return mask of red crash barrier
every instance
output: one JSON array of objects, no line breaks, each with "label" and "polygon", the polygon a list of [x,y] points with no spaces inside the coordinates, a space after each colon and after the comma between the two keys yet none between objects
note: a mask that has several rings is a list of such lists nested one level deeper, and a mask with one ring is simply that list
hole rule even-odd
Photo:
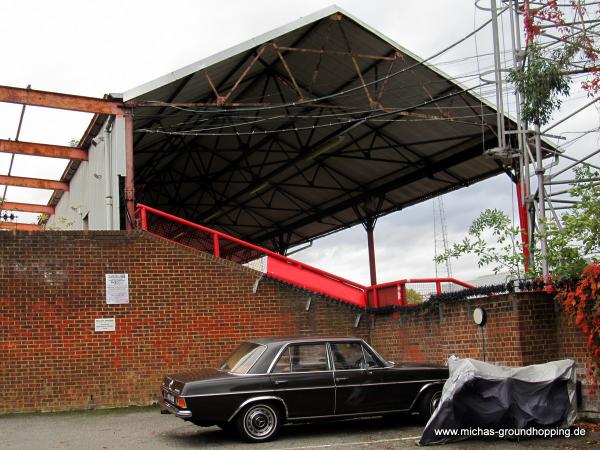
[{"label": "red crash barrier", "polygon": [[262,258],[266,258],[266,267],[262,270],[271,277],[311,291],[344,301],[360,308],[376,308],[417,303],[427,300],[428,295],[463,287],[469,288],[473,286],[453,278],[436,278],[408,279],[371,286],[365,286],[287,257],[267,249],[142,204],[138,204],[135,216],[137,226],[160,237],[227,259],[240,263],[246,263]]}]

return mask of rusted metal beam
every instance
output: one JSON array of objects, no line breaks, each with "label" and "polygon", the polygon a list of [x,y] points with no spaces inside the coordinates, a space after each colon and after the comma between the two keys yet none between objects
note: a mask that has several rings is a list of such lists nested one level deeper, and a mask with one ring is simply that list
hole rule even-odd
[{"label": "rusted metal beam", "polygon": [[[25,112],[26,108],[26,105],[22,105],[21,112],[18,125],[16,134],[15,139],[17,142],[19,139],[21,130]],[[15,154],[11,154],[7,175],[10,176],[12,173],[12,169],[14,164]],[[3,194],[0,198],[5,200],[8,186],[4,186]],[[30,89],[32,85],[28,84],[26,89]],[[0,214],[2,211],[0,207]]]},{"label": "rusted metal beam", "polygon": [[379,89],[379,91],[377,95],[377,102],[380,103],[384,92],[391,75],[395,62],[397,59],[399,55],[402,56],[401,54],[397,53],[396,54],[394,58],[391,62],[389,67],[385,78]]},{"label": "rusted metal beam", "polygon": [[87,152],[78,147],[72,147],[28,142],[5,140],[0,138],[0,152],[18,154],[39,156],[78,160],[88,160]]},{"label": "rusted metal beam", "polygon": [[366,96],[369,102],[370,107],[373,109],[382,108],[380,103],[373,100],[366,82],[365,81],[361,70],[355,57],[352,55],[352,61],[358,76],[360,80]]},{"label": "rusted metal beam", "polygon": [[7,211],[15,211],[26,212],[39,213],[51,215],[54,214],[55,208],[47,205],[34,204],[11,202],[4,202],[0,202],[0,209]]},{"label": "rusted metal beam", "polygon": [[64,182],[52,180],[44,179],[0,175],[0,185],[4,185],[13,186],[55,190],[68,191],[69,189],[69,184]]},{"label": "rusted metal beam", "polygon": [[217,105],[222,105],[225,100],[225,97],[221,96],[218,91],[207,71],[205,71],[204,74],[209,84],[215,95]]},{"label": "rusted metal beam", "polygon": [[9,222],[0,221],[0,229],[4,229],[22,231],[42,231],[43,227],[38,224],[29,224]]},{"label": "rusted metal beam", "polygon": [[271,106],[273,103],[257,102],[224,102],[225,97],[220,96],[221,102],[176,102],[146,101],[137,101],[133,100],[125,102],[127,107],[138,108],[144,107],[145,108],[170,107],[168,106],[185,108],[204,107],[248,107],[258,107]]},{"label": "rusted metal beam", "polygon": [[394,61],[397,56],[390,57],[367,54],[356,53],[352,52],[329,50],[322,49],[304,48],[296,48],[292,47],[278,46],[279,49],[285,51],[290,52],[313,53],[323,55],[341,55],[355,57],[365,59],[380,61]]},{"label": "rusted metal beam", "polygon": [[254,58],[250,62],[229,91],[223,98],[223,102],[227,102],[239,85],[246,77],[252,68],[260,58],[266,47],[261,47],[258,51]]},{"label": "rusted metal beam", "polygon": [[[133,100],[125,102],[125,106],[129,108],[145,108],[170,107],[193,108],[201,108],[205,107],[209,108],[224,107],[252,107],[281,106],[277,104],[266,102],[224,102],[219,104],[215,102],[176,102],[146,101],[138,101]],[[300,108],[344,109],[347,109],[347,106],[317,103],[316,101],[313,103],[303,103],[295,105],[288,105]],[[282,76],[280,79],[284,79]]]},{"label": "rusted metal beam", "polygon": [[84,112],[114,115],[123,115],[124,111],[121,102],[112,101],[98,98],[74,95],[52,92],[6,86],[0,86],[0,102],[4,102],[43,107]]},{"label": "rusted metal beam", "polygon": [[273,43],[273,48],[274,48],[286,71],[298,95],[300,100],[304,99],[302,92],[299,87],[293,74],[283,55],[279,49],[277,45],[278,44]]}]

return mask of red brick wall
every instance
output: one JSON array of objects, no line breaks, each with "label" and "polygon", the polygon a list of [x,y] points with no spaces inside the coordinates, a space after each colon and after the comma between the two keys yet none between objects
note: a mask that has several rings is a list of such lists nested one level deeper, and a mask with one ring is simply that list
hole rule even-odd
[{"label": "red brick wall", "polygon": [[[513,304],[503,296],[497,296],[488,299],[466,302],[457,302],[437,307],[426,313],[420,310],[408,311],[390,316],[378,317],[375,329],[371,331],[372,344],[377,348],[385,349],[386,356],[395,361],[407,361],[423,363],[444,363],[450,355],[483,359],[483,344],[485,338],[485,350],[487,361],[513,366],[522,365],[522,358],[519,346],[519,316],[513,313]],[[479,306],[484,306],[488,312],[488,322],[484,329],[475,325],[472,319],[472,310]]]},{"label": "red brick wall", "polygon": [[[51,232],[28,234],[0,233],[0,399],[0,412],[42,411],[143,404],[154,401],[162,377],[168,372],[217,365],[241,339],[258,336],[304,334],[330,334],[367,336],[367,320],[356,330],[353,325],[357,313],[322,300],[314,300],[309,311],[305,311],[307,295],[265,279],[261,281],[255,295],[252,291],[258,272],[144,234],[113,232],[91,232],[86,235],[75,232]],[[105,299],[105,273],[129,273],[130,303],[126,305],[107,305]],[[116,332],[94,333],[94,318],[116,317]]]},{"label": "red brick wall", "polygon": [[590,388],[591,378],[587,375],[586,364],[588,357],[588,349],[585,334],[574,324],[574,320],[561,314],[557,316],[556,338],[558,355],[561,357],[567,357],[574,359],[578,362],[578,372],[579,378],[584,383],[583,396],[583,405],[582,409],[589,412],[587,415],[596,419],[600,419],[600,387],[596,388],[595,392],[591,393]]},{"label": "red brick wall", "polygon": [[[397,362],[404,361],[442,364],[452,355],[479,359],[483,359],[483,340],[485,336],[486,358],[488,362],[510,366],[518,366],[541,363],[564,358],[574,359],[577,363],[579,378],[583,383],[583,402],[581,410],[585,416],[597,416],[600,411],[600,390],[592,395],[589,388],[591,380],[585,378],[587,355],[587,349],[584,336],[554,303],[552,297],[542,293],[520,293],[509,295],[501,295],[475,300],[450,303],[425,313],[420,310],[407,311],[399,315],[379,317],[371,334],[372,343],[387,358]],[[472,310],[480,305],[487,310],[487,324],[483,330],[472,321]]]},{"label": "red brick wall", "polygon": [[[513,366],[536,363],[567,357],[576,358],[581,368],[585,367],[586,349],[583,336],[554,306],[552,299],[544,294],[499,295],[484,299],[452,303],[428,311],[414,310],[386,316],[364,317],[358,328],[353,328],[357,313],[335,303],[314,297],[310,310],[305,312],[307,294],[266,279],[262,280],[256,293],[251,292],[259,273],[246,268],[145,234],[116,232],[66,232],[24,233],[0,232],[0,391],[0,412],[42,411],[147,404],[154,401],[161,378],[166,373],[190,368],[215,366],[241,339],[258,336],[281,335],[356,335],[367,338],[388,360],[443,363],[450,354],[481,359],[484,335],[487,361]],[[107,305],[105,299],[105,273],[129,273],[130,303],[126,305]],[[94,318],[116,317],[117,332],[94,333]],[[488,323],[483,331],[472,322],[471,315],[475,306],[484,306],[488,312]],[[583,409],[600,411],[600,405],[588,397]]]}]

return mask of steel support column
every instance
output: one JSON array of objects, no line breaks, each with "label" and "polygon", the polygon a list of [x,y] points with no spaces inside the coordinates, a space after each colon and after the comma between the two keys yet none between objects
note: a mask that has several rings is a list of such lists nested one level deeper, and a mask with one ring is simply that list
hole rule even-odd
[{"label": "steel support column", "polygon": [[133,117],[130,113],[125,116],[125,133],[126,155],[126,166],[125,189],[126,224],[126,228],[129,232],[133,227],[133,224],[135,208],[135,198],[134,175],[134,159],[133,136]]},{"label": "steel support column", "polygon": [[375,219],[369,218],[363,224],[367,233],[368,249],[369,260],[370,280],[371,285],[377,285],[376,266],[375,248],[374,241],[374,237]]},{"label": "steel support column", "polygon": [[545,182],[544,177],[544,171],[541,146],[541,134],[539,124],[535,124],[535,149],[536,167],[535,172],[537,177],[538,191],[538,205],[537,209],[538,213],[537,221],[539,234],[541,264],[543,277],[549,276],[548,258],[547,255],[547,243],[545,217],[545,191],[544,186]]}]

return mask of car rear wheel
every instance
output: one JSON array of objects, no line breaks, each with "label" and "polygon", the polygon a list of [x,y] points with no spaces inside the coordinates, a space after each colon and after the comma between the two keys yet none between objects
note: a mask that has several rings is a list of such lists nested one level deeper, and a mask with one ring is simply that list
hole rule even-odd
[{"label": "car rear wheel", "polygon": [[438,387],[436,388],[432,388],[426,391],[423,395],[420,401],[419,406],[419,414],[421,418],[424,422],[427,422],[433,414],[437,407],[440,401],[442,393],[442,387]]},{"label": "car rear wheel", "polygon": [[281,424],[280,415],[278,409],[272,405],[267,403],[257,403],[248,406],[237,416],[236,420],[237,430],[240,436],[245,440],[249,442],[265,442],[273,439],[279,430]]}]

